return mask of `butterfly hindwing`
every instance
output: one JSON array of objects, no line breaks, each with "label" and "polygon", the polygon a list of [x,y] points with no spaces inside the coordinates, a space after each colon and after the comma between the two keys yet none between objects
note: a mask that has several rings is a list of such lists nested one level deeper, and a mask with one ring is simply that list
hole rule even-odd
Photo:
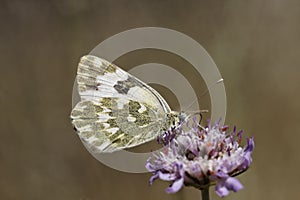
[{"label": "butterfly hindwing", "polygon": [[87,100],[82,101],[75,106],[71,114],[72,122],[75,127],[78,134],[83,141],[102,152],[112,152],[124,148],[128,148],[146,142],[155,138],[165,124],[165,117],[163,112],[156,110],[150,106],[136,101],[130,100],[129,101],[117,98],[109,98],[99,98],[99,101]]}]

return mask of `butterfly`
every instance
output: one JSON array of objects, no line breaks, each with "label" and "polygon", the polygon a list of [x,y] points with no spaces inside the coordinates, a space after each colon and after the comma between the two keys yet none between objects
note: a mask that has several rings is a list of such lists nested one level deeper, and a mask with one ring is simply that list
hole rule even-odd
[{"label": "butterfly", "polygon": [[156,90],[132,75],[128,73],[112,63],[98,57],[91,55],[86,55],[81,58],[78,67],[76,80],[77,80],[78,89],[80,100],[71,111],[71,121],[75,130],[83,142],[95,151],[102,153],[107,153],[129,148],[148,142],[156,138],[161,134],[182,123],[187,117],[187,113],[172,111],[165,100]]}]

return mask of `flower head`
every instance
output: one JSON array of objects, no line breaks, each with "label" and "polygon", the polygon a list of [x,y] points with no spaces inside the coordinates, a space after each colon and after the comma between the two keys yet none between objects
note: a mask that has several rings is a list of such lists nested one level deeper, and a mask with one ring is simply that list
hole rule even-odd
[{"label": "flower head", "polygon": [[[247,139],[247,144],[243,147],[241,146],[242,136],[242,131],[236,132],[236,127],[231,133],[227,133],[228,126],[220,126],[219,123],[213,125],[209,124],[206,128],[202,127],[194,120],[194,124],[185,131],[181,128],[170,130],[180,134],[176,137],[171,137],[170,143],[164,142],[164,146],[162,151],[151,156],[146,163],[146,167],[153,175],[148,183],[152,184],[154,180],[159,179],[172,182],[171,186],[166,189],[166,193],[174,193],[180,190],[183,185],[195,187],[199,189],[207,189],[210,185],[215,185],[215,192],[221,197],[227,196],[231,190],[235,192],[243,188],[242,184],[234,177],[248,169],[251,162],[251,154],[254,148],[254,137]],[[173,133],[167,133],[169,136]]]}]

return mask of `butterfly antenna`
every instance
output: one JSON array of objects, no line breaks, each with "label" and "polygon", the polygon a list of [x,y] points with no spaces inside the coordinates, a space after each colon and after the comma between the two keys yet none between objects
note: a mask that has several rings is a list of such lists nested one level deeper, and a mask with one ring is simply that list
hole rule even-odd
[{"label": "butterfly antenna", "polygon": [[209,111],[207,110],[201,110],[201,111],[193,113],[192,116],[200,115],[199,116],[200,118],[198,123],[197,124],[201,129],[205,129],[206,128],[200,125],[200,124],[203,118],[203,117],[202,113],[207,112]]},{"label": "butterfly antenna", "polygon": [[[218,81],[211,85],[204,91],[200,94],[200,97],[204,96],[209,90],[210,89],[219,83],[223,82],[225,80],[222,78],[218,80]],[[192,100],[192,103],[183,110],[187,110],[192,106],[193,106],[196,101],[198,101],[197,97],[193,102]]]}]

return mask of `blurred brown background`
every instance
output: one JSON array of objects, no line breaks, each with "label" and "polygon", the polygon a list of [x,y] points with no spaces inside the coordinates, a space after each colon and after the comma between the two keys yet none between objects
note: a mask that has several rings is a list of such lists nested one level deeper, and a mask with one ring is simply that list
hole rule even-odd
[{"label": "blurred brown background", "polygon": [[[42,1],[0,0],[0,128],[0,199],[76,199],[80,200],[153,199],[200,199],[200,192],[187,187],[175,195],[168,195],[163,191],[168,184],[159,180],[150,188],[147,184],[150,174],[128,174],[108,168],[92,157],[86,150],[72,129],[69,119],[71,104],[72,89],[79,57],[87,53],[103,40],[117,33],[136,27],[151,26],[170,28],[186,34],[199,42],[209,53],[217,65],[225,80],[228,104],[227,118],[226,122],[230,125],[236,124],[245,131],[245,136],[255,135],[256,146],[253,157],[254,162],[249,170],[239,178],[246,188],[236,194],[232,194],[225,199],[271,199],[275,200],[288,199],[298,199],[300,195],[299,187],[300,165],[299,147],[300,133],[299,121],[300,49],[300,2],[296,0],[240,1],[232,0],[194,1],[164,0],[98,1],[68,0]],[[219,199],[211,189],[212,199]]]}]

